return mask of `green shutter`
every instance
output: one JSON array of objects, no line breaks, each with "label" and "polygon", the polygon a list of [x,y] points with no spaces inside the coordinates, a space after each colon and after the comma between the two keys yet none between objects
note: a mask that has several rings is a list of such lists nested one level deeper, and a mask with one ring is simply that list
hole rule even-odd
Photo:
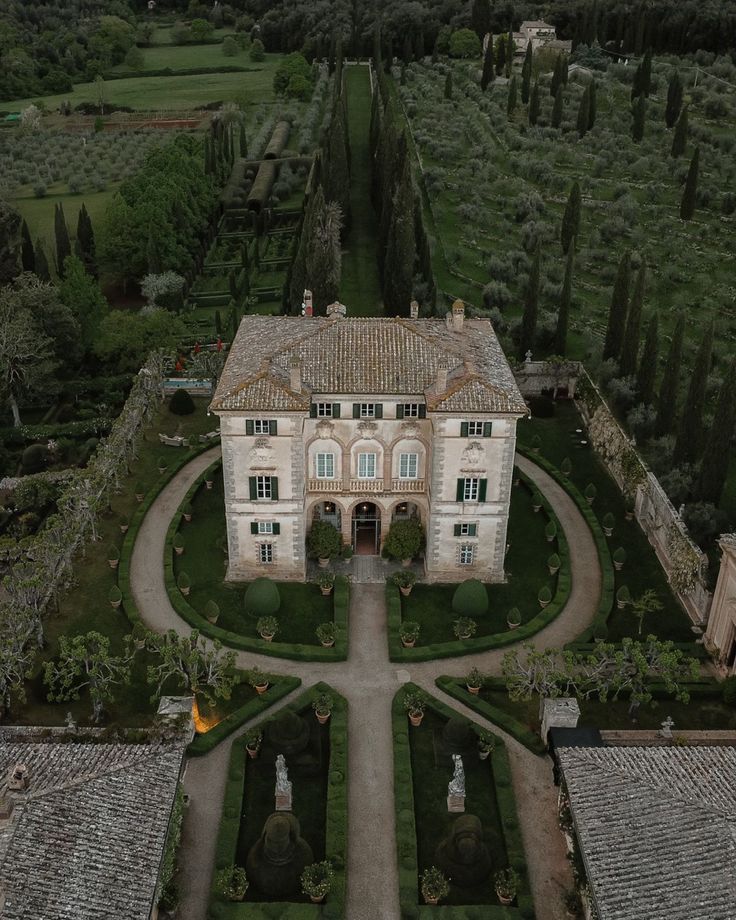
[{"label": "green shutter", "polygon": [[256,477],[249,477],[249,488],[250,500],[255,501],[257,498],[257,486]]},{"label": "green shutter", "polygon": [[251,534],[257,535],[259,530],[257,522],[251,522],[250,529]]},{"label": "green shutter", "polygon": [[360,404],[358,403],[354,403],[353,406],[353,418],[355,419],[359,419],[360,417]]},{"label": "green shutter", "polygon": [[468,432],[469,428],[468,423],[466,420],[465,422],[461,422],[461,437],[468,437]]},{"label": "green shutter", "polygon": [[492,436],[492,422],[483,422],[483,437],[488,438]]},{"label": "green shutter", "polygon": [[478,499],[481,503],[486,501],[487,487],[487,479],[483,478],[479,480],[479,488]]},{"label": "green shutter", "polygon": [[396,418],[399,419],[403,419],[404,417],[404,404],[397,404],[396,409]]},{"label": "green shutter", "polygon": [[275,522],[272,526],[272,531],[274,535],[279,535],[280,533],[280,524]]},{"label": "green shutter", "polygon": [[477,535],[477,524],[470,524],[468,528],[468,535],[474,537]]},{"label": "green shutter", "polygon": [[[273,501],[277,501],[279,497],[278,492],[278,477],[270,477],[271,481],[271,498]],[[484,484],[485,480],[480,481]]]},{"label": "green shutter", "polygon": [[332,418],[340,418],[340,411],[341,407],[340,403],[332,403]]},{"label": "green shutter", "polygon": [[420,404],[419,407],[419,417],[422,418],[426,418],[426,405],[424,404]]},{"label": "green shutter", "polygon": [[246,423],[246,435],[252,436],[254,433],[254,421],[251,419],[247,419],[245,425]]},{"label": "green shutter", "polygon": [[316,418],[317,416],[317,407],[316,403],[312,403],[311,405],[310,403],[310,413],[309,413],[311,418]]},{"label": "green shutter", "polygon": [[269,420],[269,432],[271,436],[277,435],[277,420]]},{"label": "green shutter", "polygon": [[456,537],[461,536],[461,525],[459,524],[455,524],[454,527],[454,536]]},{"label": "green shutter", "polygon": [[380,402],[374,405],[374,414],[375,418],[379,419],[383,418],[383,406]]},{"label": "green shutter", "polygon": [[463,501],[465,480],[464,478],[460,478],[457,480],[456,501]]}]

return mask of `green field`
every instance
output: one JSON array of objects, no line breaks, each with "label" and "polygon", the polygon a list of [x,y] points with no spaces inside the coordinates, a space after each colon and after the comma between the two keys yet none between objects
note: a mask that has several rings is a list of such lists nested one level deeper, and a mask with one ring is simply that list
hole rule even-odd
[{"label": "green field", "polygon": [[14,197],[13,203],[27,222],[34,243],[39,236],[46,241],[47,256],[52,260],[54,243],[54,208],[57,203],[62,203],[70,234],[75,235],[79,209],[85,204],[95,228],[99,227],[114,193],[114,187],[101,192],[87,192],[75,195],[60,190],[65,187],[66,183],[58,183],[56,187],[51,185],[49,194],[42,198],[31,196]]},{"label": "green field", "polygon": [[[224,54],[221,43],[179,46],[166,43],[154,43],[151,47],[141,48],[144,56],[144,70],[165,68],[180,69],[199,67],[237,66],[258,68],[262,65],[252,63],[248,52],[240,49],[237,55],[229,57]],[[123,63],[111,69],[113,73],[133,73],[127,64]]]}]

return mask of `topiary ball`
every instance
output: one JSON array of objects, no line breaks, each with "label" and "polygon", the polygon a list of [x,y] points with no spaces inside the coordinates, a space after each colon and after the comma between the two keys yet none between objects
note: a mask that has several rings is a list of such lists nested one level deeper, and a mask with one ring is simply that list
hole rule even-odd
[{"label": "topiary ball", "polygon": [[485,587],[478,579],[469,579],[459,584],[453,595],[452,605],[453,611],[460,616],[473,618],[487,613],[489,605],[487,592]]},{"label": "topiary ball", "polygon": [[283,753],[285,757],[299,753],[305,749],[309,742],[309,725],[305,720],[292,710],[286,709],[267,725],[266,732],[269,741],[275,751]]},{"label": "topiary ball", "polygon": [[477,746],[477,737],[470,724],[466,719],[459,717],[452,717],[445,725],[442,733],[445,749],[451,754],[466,754],[474,750]]},{"label": "topiary ball", "polygon": [[271,579],[264,576],[256,579],[248,586],[245,595],[245,609],[248,614],[257,617],[274,615],[280,609],[280,595],[277,585]]},{"label": "topiary ball", "polygon": [[22,454],[21,461],[24,472],[29,473],[39,472],[45,468],[48,454],[45,446],[38,444],[32,444],[26,447]]},{"label": "topiary ball", "polygon": [[189,392],[184,389],[178,389],[172,396],[169,402],[169,411],[173,414],[183,416],[195,413],[195,407],[194,402]]}]

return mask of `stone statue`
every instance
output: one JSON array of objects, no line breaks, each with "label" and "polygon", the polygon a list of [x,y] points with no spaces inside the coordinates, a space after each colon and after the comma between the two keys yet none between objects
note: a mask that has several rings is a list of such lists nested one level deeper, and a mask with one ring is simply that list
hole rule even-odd
[{"label": "stone statue", "polygon": [[461,756],[453,753],[452,757],[454,764],[454,773],[452,778],[448,785],[448,796],[458,796],[465,797],[465,778],[464,769]]},{"label": "stone statue", "polygon": [[276,793],[287,794],[291,794],[292,784],[288,779],[288,772],[283,754],[279,754],[276,759]]},{"label": "stone statue", "polygon": [[309,845],[300,835],[300,826],[297,818],[291,814],[276,812],[267,819],[260,837],[249,851],[246,862],[247,877],[260,892],[270,897],[289,897],[299,892],[301,874],[306,866],[314,861],[313,853]]},{"label": "stone statue", "polygon": [[480,884],[488,878],[491,870],[491,859],[487,848],[483,841],[483,831],[480,819],[473,814],[466,814],[456,819],[448,836],[441,841],[435,853],[435,863],[447,875],[452,878],[454,884],[463,887],[472,887]]}]

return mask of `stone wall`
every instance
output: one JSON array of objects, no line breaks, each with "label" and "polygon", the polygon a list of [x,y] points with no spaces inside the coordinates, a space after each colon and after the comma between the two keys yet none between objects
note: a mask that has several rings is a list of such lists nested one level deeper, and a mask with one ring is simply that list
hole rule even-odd
[{"label": "stone wall", "polygon": [[566,396],[571,398],[575,396],[578,379],[583,371],[582,363],[575,361],[536,361],[528,360],[514,367],[514,375],[522,395],[526,398],[537,396],[550,391],[554,394]]}]

